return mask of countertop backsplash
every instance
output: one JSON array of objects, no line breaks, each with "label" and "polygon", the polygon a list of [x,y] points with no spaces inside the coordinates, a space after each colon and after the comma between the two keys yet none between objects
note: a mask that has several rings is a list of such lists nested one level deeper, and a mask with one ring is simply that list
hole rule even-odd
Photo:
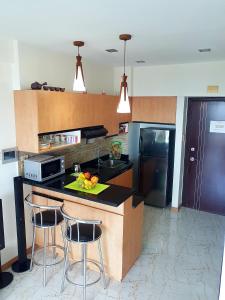
[{"label": "countertop backsplash", "polygon": [[[98,156],[98,149],[100,152],[100,157],[110,153],[111,149],[111,145],[112,141],[122,141],[122,154],[128,154],[128,134],[120,134],[120,135],[103,139],[97,139],[95,143],[86,144],[86,140],[82,139],[80,144],[75,145],[67,148],[56,151],[48,152],[48,154],[57,155],[65,155],[65,167],[67,168],[71,167],[74,162],[81,163],[94,159]],[[18,164],[19,168],[19,175],[23,176],[24,172],[24,165],[23,161],[27,158],[37,154],[23,152],[19,152],[19,160]]]}]

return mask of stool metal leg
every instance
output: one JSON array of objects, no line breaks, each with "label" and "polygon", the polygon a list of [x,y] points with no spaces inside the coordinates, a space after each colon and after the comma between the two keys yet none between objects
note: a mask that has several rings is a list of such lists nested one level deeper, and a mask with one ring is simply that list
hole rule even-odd
[{"label": "stool metal leg", "polygon": [[70,250],[70,254],[72,261],[74,259],[73,252],[72,244],[71,243],[69,244]]},{"label": "stool metal leg", "polygon": [[46,228],[44,228],[44,242],[43,257],[43,284],[45,288],[46,285]]},{"label": "stool metal leg", "polygon": [[63,242],[65,245],[64,236],[64,230],[63,223],[60,224],[60,225],[62,237]]},{"label": "stool metal leg", "polygon": [[65,279],[66,275],[67,264],[68,258],[68,240],[65,239],[64,244],[64,263],[63,274],[61,288],[61,293],[63,292],[64,288]]},{"label": "stool metal leg", "polygon": [[51,228],[52,240],[52,245],[54,246],[53,249],[53,258],[55,261],[56,257],[56,252],[55,243],[56,245],[55,240],[56,236],[55,227],[53,227]]},{"label": "stool metal leg", "polygon": [[[64,245],[64,250],[65,248],[65,243],[64,232],[63,223],[61,223],[60,228],[61,228],[61,232]],[[70,242],[69,245],[70,251],[69,249],[71,257],[73,260],[73,257],[72,246]]]},{"label": "stool metal leg", "polygon": [[106,288],[106,282],[105,273],[103,259],[101,246],[101,242],[99,238],[98,242],[98,246],[99,254],[100,263],[102,270],[103,284],[105,290]]},{"label": "stool metal leg", "polygon": [[33,230],[32,245],[32,250],[30,264],[30,271],[32,271],[33,265],[34,252],[35,242],[36,232],[36,228],[33,224]]},{"label": "stool metal leg", "polygon": [[86,269],[87,265],[85,264],[87,264],[86,257],[87,252],[86,249],[87,251],[87,246],[85,242],[83,245],[82,243],[82,249],[83,265],[83,300],[86,300]]}]

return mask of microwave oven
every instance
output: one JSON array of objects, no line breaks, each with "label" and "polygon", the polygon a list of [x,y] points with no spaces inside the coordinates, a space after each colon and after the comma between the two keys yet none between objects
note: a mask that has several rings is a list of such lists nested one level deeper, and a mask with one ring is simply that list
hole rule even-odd
[{"label": "microwave oven", "polygon": [[65,161],[64,156],[57,156],[57,157],[49,155],[37,155],[24,160],[24,177],[28,179],[36,181],[41,182],[48,180],[57,176],[65,173]]}]

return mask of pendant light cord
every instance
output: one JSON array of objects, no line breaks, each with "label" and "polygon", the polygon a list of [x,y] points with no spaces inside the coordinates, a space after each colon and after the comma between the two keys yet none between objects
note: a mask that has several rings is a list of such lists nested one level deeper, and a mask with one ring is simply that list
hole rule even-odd
[{"label": "pendant light cord", "polygon": [[78,57],[80,55],[79,52],[79,45],[78,48]]},{"label": "pendant light cord", "polygon": [[125,73],[125,67],[126,59],[125,61],[126,57],[126,41],[124,41],[124,75]]}]

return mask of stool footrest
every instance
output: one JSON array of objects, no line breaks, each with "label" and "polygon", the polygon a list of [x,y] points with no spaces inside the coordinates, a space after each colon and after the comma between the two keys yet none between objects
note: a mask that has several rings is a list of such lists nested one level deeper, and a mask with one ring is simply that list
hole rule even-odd
[{"label": "stool footrest", "polygon": [[[68,271],[71,270],[72,267],[79,263],[83,263],[83,260],[78,260],[80,261],[77,261],[73,263],[68,266],[65,273],[65,278],[66,276],[67,281],[76,286],[83,287],[85,286],[83,285],[71,280],[68,275]],[[102,276],[103,271],[99,263],[96,261],[90,259],[86,259],[86,261],[93,264],[98,268],[100,272],[98,278],[95,280],[86,284],[86,286],[90,286],[96,283],[101,279],[101,274]]]},{"label": "stool footrest", "polygon": [[[37,262],[37,259],[36,261],[35,256],[37,256],[37,254],[44,250],[44,247],[42,247],[35,250],[35,251],[33,259],[33,263],[38,266],[44,267],[44,264],[42,263]],[[55,247],[55,250],[58,249],[62,250],[64,253],[64,248],[62,246],[58,245],[53,245],[49,244],[51,245],[46,246],[46,249],[52,248],[54,249]],[[64,258],[63,255],[61,259],[57,261],[53,261],[52,263],[48,263],[48,265],[46,262],[46,267],[48,267],[59,264],[60,263],[63,261]],[[56,259],[58,256],[57,254]]]}]

